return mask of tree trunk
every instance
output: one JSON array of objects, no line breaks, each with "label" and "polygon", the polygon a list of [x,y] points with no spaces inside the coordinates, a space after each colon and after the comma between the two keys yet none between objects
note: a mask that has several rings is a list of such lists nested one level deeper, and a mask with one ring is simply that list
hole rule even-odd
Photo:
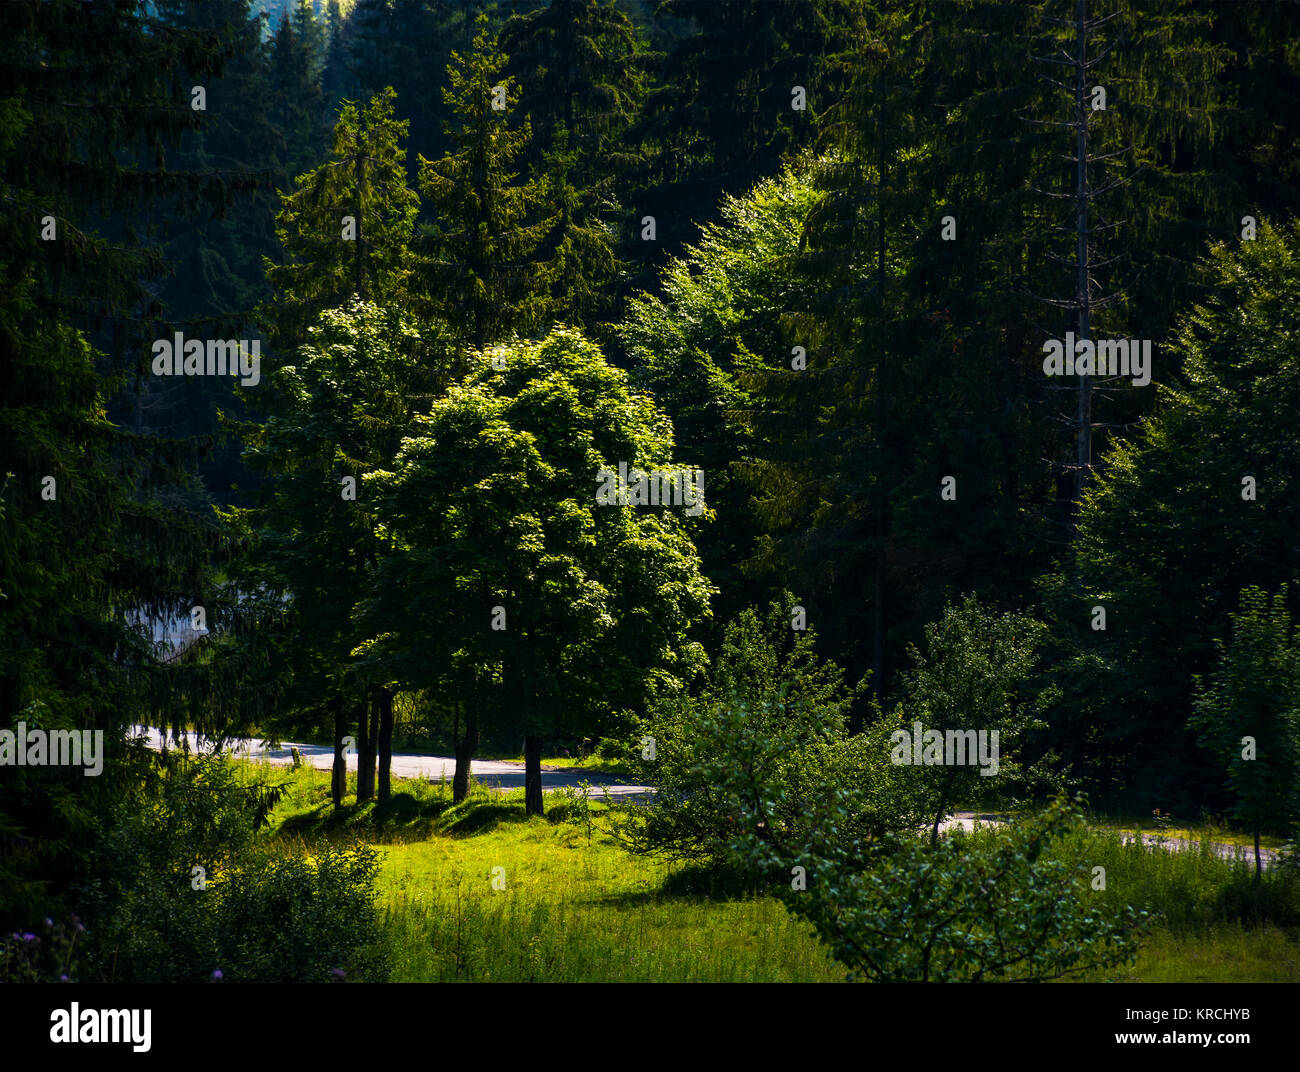
[{"label": "tree trunk", "polygon": [[[1077,54],[1075,58],[1076,158],[1076,298],[1078,309],[1077,341],[1090,340],[1090,306],[1088,228],[1088,204],[1090,196],[1087,181],[1088,143],[1087,135],[1088,115],[1086,103],[1087,45],[1086,0],[1077,0],[1076,27]],[[1076,438],[1076,502],[1080,504],[1091,473],[1092,384],[1090,375],[1079,375]]]},{"label": "tree trunk", "polygon": [[334,756],[331,783],[331,797],[335,809],[340,808],[345,794],[347,766],[343,748],[343,740],[347,728],[346,707],[341,697],[334,700]]},{"label": "tree trunk", "polygon": [[373,799],[375,790],[375,763],[376,759],[375,736],[372,719],[371,704],[368,697],[360,706],[358,712],[358,735],[357,750],[358,758],[357,781],[357,802],[362,803]]},{"label": "tree trunk", "polygon": [[456,742],[455,749],[456,764],[453,782],[453,803],[459,803],[465,799],[468,794],[471,770],[471,761],[479,745],[479,729],[476,703],[472,698],[465,708],[465,732],[463,737]]},{"label": "tree trunk", "polygon": [[530,734],[525,736],[525,801],[526,815],[544,815],[544,805],[542,789],[540,764],[541,756],[541,738]]},{"label": "tree trunk", "polygon": [[379,761],[378,782],[378,802],[381,806],[391,800],[391,765],[394,707],[394,693],[389,687],[381,687],[378,692],[378,757]]}]

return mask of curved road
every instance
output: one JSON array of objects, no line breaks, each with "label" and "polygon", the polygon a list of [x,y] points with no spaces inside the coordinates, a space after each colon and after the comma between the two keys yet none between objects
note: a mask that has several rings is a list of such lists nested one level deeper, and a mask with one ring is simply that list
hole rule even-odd
[{"label": "curved road", "polygon": [[[607,788],[611,799],[648,803],[655,791],[653,787],[626,783],[597,772],[571,768],[544,767],[542,771],[543,791],[578,785],[585,779],[589,784],[588,796],[601,800]],[[304,762],[326,771],[333,766],[333,749],[329,746],[284,741],[279,749],[266,748],[259,740],[237,739],[228,744],[226,751],[238,756],[265,760],[276,766],[286,766],[292,763],[291,748],[298,748]],[[452,779],[455,768],[455,757],[393,752],[391,766],[392,776],[404,778]],[[500,789],[522,788],[524,784],[524,764],[509,761],[471,760],[471,773],[476,780]],[[972,830],[976,824],[998,824],[996,816],[959,810],[941,824],[941,832],[955,829]],[[1141,841],[1149,847],[1162,847],[1178,851],[1198,849],[1199,842],[1144,834]],[[136,725],[132,732],[146,736],[149,747],[160,751],[163,738],[157,729]],[[1253,851],[1219,843],[1214,847],[1219,856],[1230,859],[1242,851],[1253,864]],[[1277,850],[1263,849],[1260,856],[1266,867],[1273,864],[1278,856]],[[200,743],[193,732],[183,735],[191,750],[200,751]],[[358,761],[355,752],[348,752],[348,770],[356,771]],[[210,742],[202,742],[202,751],[211,751]],[[1133,841],[1133,834],[1125,834],[1124,840]]]},{"label": "curved road", "polygon": [[[653,787],[626,783],[599,772],[568,768],[542,768],[543,791],[569,786],[577,786],[585,779],[590,783],[589,796],[602,799],[606,787],[611,797],[627,800],[646,800],[655,793]],[[237,739],[227,744],[226,751],[240,757],[265,760],[277,766],[286,766],[292,763],[291,749],[297,747],[304,762],[325,770],[332,769],[334,755],[332,746],[284,741],[278,749],[267,748],[259,740]],[[455,770],[455,757],[393,752],[390,771],[394,777],[409,778],[421,777],[436,781],[444,778],[450,784]],[[471,773],[476,780],[501,789],[523,788],[524,784],[524,764],[509,761],[471,760]],[[163,738],[157,729],[137,725],[132,728],[133,734],[145,736],[149,747],[161,751]],[[211,742],[201,741],[191,732],[183,735],[191,751],[212,751]],[[357,755],[351,750],[346,758],[350,772],[357,770]],[[169,738],[169,747],[184,747]]]}]

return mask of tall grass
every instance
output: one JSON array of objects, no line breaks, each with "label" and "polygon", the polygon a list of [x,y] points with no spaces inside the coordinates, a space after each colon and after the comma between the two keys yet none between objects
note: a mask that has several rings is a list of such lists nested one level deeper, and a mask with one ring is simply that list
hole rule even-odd
[{"label": "tall grass", "polygon": [[[396,781],[394,799],[385,807],[349,804],[336,814],[328,801],[328,771],[275,772],[293,779],[271,819],[275,837],[294,842],[365,840],[382,853],[377,900],[387,929],[394,981],[842,981],[845,975],[805,924],[789,916],[772,891],[750,888],[728,875],[651,857],[630,855],[609,833],[610,816],[601,803],[580,801],[574,793],[548,794],[547,818],[525,816],[521,790],[507,795],[476,785],[468,800],[453,806],[449,786],[423,780]],[[1264,981],[1300,979],[1300,892],[1281,870],[1266,870],[1257,889],[1250,859],[1220,859],[1207,834],[1196,849],[1177,851],[1126,843],[1117,829],[1088,829],[1063,838],[1051,851],[1088,869],[1105,868],[1104,891],[1082,880],[1079,895],[1129,902],[1151,913],[1153,925],[1135,965],[1090,978],[1156,981]],[[984,826],[974,836],[997,837],[996,831]]]}]

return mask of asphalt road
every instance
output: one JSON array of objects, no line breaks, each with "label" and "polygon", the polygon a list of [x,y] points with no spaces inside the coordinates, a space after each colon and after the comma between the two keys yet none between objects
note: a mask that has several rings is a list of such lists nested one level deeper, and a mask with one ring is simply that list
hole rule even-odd
[{"label": "asphalt road", "polygon": [[[626,783],[597,772],[570,768],[542,768],[543,791],[569,786],[577,786],[585,779],[590,785],[589,796],[602,800],[605,787],[613,799],[645,800],[654,793],[653,787]],[[267,748],[258,740],[238,739],[228,743],[225,750],[240,757],[265,760],[276,766],[286,766],[292,763],[291,749],[297,747],[304,762],[325,770],[332,768],[334,755],[331,746],[284,741],[278,749]],[[436,781],[445,778],[449,784],[455,772],[455,757],[393,752],[390,771],[394,777],[410,778],[421,777]],[[475,779],[490,786],[504,789],[523,788],[525,773],[523,764],[507,761],[471,760],[471,771]],[[160,751],[162,746],[161,733],[153,728],[134,726],[134,732],[145,736],[150,747]],[[205,741],[202,746],[194,732],[183,735],[191,750],[211,751],[211,745]],[[349,771],[357,770],[357,755],[350,751],[347,759]],[[182,747],[172,740],[168,747]]]},{"label": "asphalt road", "polygon": [[[596,772],[570,768],[542,768],[543,791],[578,785],[585,779],[589,784],[588,796],[603,800],[606,788],[611,798],[629,801],[646,802],[652,798],[655,790],[650,786],[626,783]],[[265,760],[274,765],[286,766],[292,763],[291,748],[298,748],[304,762],[328,771],[333,765],[333,749],[329,746],[284,741],[279,749],[267,748],[258,740],[238,739],[229,743],[226,750],[237,756]],[[395,752],[392,756],[391,772],[396,777],[453,780],[455,757]],[[524,784],[524,764],[506,761],[471,760],[471,771],[476,780],[501,789],[521,788]],[[997,824],[996,816],[959,810],[941,824],[941,832],[955,829],[972,830],[976,824]],[[1178,851],[1198,849],[1199,842],[1143,834],[1143,844]],[[151,748],[161,749],[162,739],[159,730],[136,725],[133,732],[145,735]],[[1240,851],[1253,863],[1253,851],[1219,843],[1214,849],[1220,856],[1231,859]],[[1263,849],[1260,855],[1266,867],[1273,864],[1279,855],[1275,850]],[[195,734],[187,732],[184,736],[192,750],[199,751],[200,744]],[[347,756],[349,771],[356,771],[358,761],[354,751]],[[1133,835],[1125,835],[1125,841],[1133,841]],[[202,750],[208,751],[212,748],[206,742]]]}]

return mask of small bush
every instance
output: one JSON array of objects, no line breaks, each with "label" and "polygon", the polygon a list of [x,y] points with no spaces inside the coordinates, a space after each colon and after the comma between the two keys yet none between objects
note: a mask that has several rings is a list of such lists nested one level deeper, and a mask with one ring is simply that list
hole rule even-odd
[{"label": "small bush", "polygon": [[244,783],[232,764],[218,757],[164,760],[157,780],[116,815],[111,834],[99,848],[95,879],[83,891],[92,923],[86,958],[86,979],[117,982],[189,982],[220,978],[227,981],[300,982],[350,978],[380,979],[386,976],[379,921],[374,909],[377,854],[370,847],[328,848],[314,854],[256,843],[254,835],[281,787]]}]

